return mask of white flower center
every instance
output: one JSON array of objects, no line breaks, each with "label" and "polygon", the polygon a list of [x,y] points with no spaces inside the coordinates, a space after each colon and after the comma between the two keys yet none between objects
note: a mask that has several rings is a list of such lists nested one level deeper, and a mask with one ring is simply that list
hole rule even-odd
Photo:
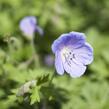
[{"label": "white flower center", "polygon": [[73,60],[74,62],[75,56],[75,55],[72,50],[67,47],[64,47],[61,51],[61,57],[63,62],[68,64],[70,67]]}]

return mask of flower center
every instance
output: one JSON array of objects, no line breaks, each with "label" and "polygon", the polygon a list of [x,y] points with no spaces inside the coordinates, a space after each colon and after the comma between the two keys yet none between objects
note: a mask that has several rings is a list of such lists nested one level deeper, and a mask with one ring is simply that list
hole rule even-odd
[{"label": "flower center", "polygon": [[74,62],[75,56],[75,55],[72,50],[67,47],[64,47],[61,51],[61,57],[63,62],[68,64],[70,67],[73,60]]}]

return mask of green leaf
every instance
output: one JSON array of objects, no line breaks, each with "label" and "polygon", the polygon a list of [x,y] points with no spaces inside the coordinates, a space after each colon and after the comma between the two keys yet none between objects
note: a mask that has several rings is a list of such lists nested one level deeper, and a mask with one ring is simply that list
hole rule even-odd
[{"label": "green leaf", "polygon": [[47,74],[43,76],[37,78],[38,82],[37,80],[37,85],[43,84],[44,83],[48,81],[49,79],[49,74]]},{"label": "green leaf", "polygon": [[34,87],[31,91],[31,93],[32,93],[30,97],[31,101],[30,105],[31,103],[31,105],[35,103],[36,102],[40,102],[40,98],[39,91],[40,87],[36,87],[38,86]]}]

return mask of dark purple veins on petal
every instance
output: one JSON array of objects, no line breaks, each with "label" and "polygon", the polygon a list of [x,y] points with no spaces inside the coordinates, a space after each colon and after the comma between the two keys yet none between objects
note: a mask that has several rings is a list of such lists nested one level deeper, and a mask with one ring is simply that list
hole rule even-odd
[{"label": "dark purple veins on petal", "polygon": [[72,62],[75,63],[74,61],[75,57],[75,54],[71,51],[67,53],[65,53],[63,54],[65,59],[65,63],[66,63],[71,67],[72,66]]}]

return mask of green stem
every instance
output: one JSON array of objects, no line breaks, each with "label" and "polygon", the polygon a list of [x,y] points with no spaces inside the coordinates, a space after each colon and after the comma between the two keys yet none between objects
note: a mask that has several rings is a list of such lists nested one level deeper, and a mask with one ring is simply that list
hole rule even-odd
[{"label": "green stem", "polygon": [[31,44],[33,55],[37,54],[36,53],[34,41],[34,36],[31,40]]},{"label": "green stem", "polygon": [[55,75],[56,71],[55,70],[51,77],[49,83],[49,85],[51,85],[54,77],[55,77]]},{"label": "green stem", "polygon": [[33,61],[35,61],[35,65],[38,66],[40,65],[38,64],[39,62],[38,56],[36,52],[34,40],[34,36],[31,41],[32,52],[34,53],[32,53],[34,58]]}]

